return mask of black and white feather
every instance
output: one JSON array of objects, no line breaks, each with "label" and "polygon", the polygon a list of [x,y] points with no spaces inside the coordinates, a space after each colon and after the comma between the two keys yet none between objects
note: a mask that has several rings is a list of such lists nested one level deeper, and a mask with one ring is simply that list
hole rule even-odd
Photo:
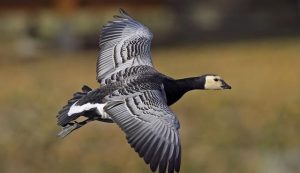
[{"label": "black and white feather", "polygon": [[[163,88],[163,80],[167,77],[154,70],[152,63],[150,49],[152,34],[147,28],[132,18],[124,11],[120,9],[120,16],[115,16],[115,19],[103,27],[100,38],[100,51],[97,63],[97,80],[101,83],[101,87],[94,90],[84,86],[83,92],[74,93],[74,96],[63,109],[59,112],[58,119],[58,124],[63,127],[59,135],[63,137],[69,134],[74,130],[93,120],[106,121],[114,122],[125,132],[128,142],[150,167],[153,172],[159,169],[160,173],[180,171],[181,149],[178,128],[179,130],[179,122],[173,112],[168,108],[165,92]],[[77,123],[75,120],[82,115],[88,118],[86,121]]]},{"label": "black and white feather", "polygon": [[[151,170],[154,172],[158,169],[160,173],[172,173],[180,171],[181,155],[181,147],[179,135],[179,121],[169,106],[177,101],[187,92],[194,89],[230,89],[230,86],[218,76],[214,75],[203,75],[199,77],[194,77],[176,80],[160,73],[153,67],[150,50],[152,34],[146,27],[132,18],[124,11],[120,9],[120,16],[115,16],[113,20],[103,27],[100,37],[100,52],[97,61],[97,81],[101,84],[99,88],[93,89],[86,86],[82,87],[82,92],[75,93],[65,106],[57,113],[58,125],[62,127],[61,132],[57,135],[64,137],[79,128],[92,121],[96,121],[115,123],[122,129],[126,136],[128,142],[145,162],[150,165]],[[79,122],[77,121],[80,116],[87,118]]]},{"label": "black and white feather", "polygon": [[63,126],[67,125],[70,122],[76,119],[81,115],[79,114],[74,114],[71,116],[68,115],[69,111],[72,106],[73,105],[89,93],[89,92],[93,90],[89,87],[84,85],[82,88],[82,92],[77,92],[73,94],[73,98],[71,98],[68,102],[58,113],[57,117],[58,121],[58,125]]},{"label": "black and white feather", "polygon": [[180,169],[181,151],[178,128],[180,127],[177,119],[166,103],[160,90],[155,90],[149,91],[141,92],[137,95],[127,98],[123,101],[118,101],[109,103],[104,107],[105,111],[109,114],[113,121],[125,132],[128,142],[144,160],[150,167],[153,172],[159,168],[159,173],[164,173],[167,168],[169,173],[173,173],[175,169],[178,173]]},{"label": "black and white feather", "polygon": [[99,42],[100,50],[99,56],[97,60],[97,79],[102,85],[106,85],[105,79],[113,74],[132,66],[147,65],[152,66],[151,54],[150,50],[151,42],[153,36],[149,29],[144,26],[138,22],[128,15],[125,11],[121,9],[120,12],[120,16],[114,16],[115,20],[111,21],[106,25],[102,29]]}]

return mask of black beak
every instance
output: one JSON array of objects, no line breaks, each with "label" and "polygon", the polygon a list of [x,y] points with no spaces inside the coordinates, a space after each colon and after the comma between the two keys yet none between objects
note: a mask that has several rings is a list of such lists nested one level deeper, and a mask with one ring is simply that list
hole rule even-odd
[{"label": "black beak", "polygon": [[226,82],[222,80],[222,86],[220,86],[224,89],[231,89],[232,87],[226,83]]}]

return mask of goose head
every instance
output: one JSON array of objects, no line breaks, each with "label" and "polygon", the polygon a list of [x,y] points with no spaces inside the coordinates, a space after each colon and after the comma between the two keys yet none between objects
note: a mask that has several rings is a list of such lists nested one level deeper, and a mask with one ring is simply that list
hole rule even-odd
[{"label": "goose head", "polygon": [[201,82],[202,85],[201,89],[202,88],[205,90],[216,90],[231,89],[231,86],[226,83],[220,76],[212,74],[209,74],[201,76],[199,78]]}]

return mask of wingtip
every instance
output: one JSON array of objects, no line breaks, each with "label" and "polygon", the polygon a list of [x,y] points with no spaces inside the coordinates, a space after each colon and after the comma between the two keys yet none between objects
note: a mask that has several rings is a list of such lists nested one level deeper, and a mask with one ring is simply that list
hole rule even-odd
[{"label": "wingtip", "polygon": [[124,9],[120,8],[119,9],[120,14],[123,14],[128,15],[128,14]]},{"label": "wingtip", "polygon": [[120,15],[123,17],[128,18],[132,18],[124,9],[120,8],[119,11]]}]

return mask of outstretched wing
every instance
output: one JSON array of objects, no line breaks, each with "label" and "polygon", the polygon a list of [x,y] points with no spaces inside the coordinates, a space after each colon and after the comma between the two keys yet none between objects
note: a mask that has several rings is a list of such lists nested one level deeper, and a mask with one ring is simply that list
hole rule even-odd
[{"label": "outstretched wing", "polygon": [[131,66],[146,65],[152,66],[151,54],[150,49],[152,37],[152,33],[147,28],[137,21],[131,17],[124,11],[120,8],[120,16],[114,16],[114,20],[109,22],[103,28],[100,37],[100,51],[99,56],[97,60],[97,79],[100,84],[105,85],[105,79],[110,77],[113,74],[119,71]]},{"label": "outstretched wing", "polygon": [[104,108],[105,111],[121,129],[125,132],[128,142],[145,162],[150,165],[151,170],[155,172],[159,166],[159,173],[165,173],[167,168],[169,173],[173,173],[174,171],[179,172],[180,168],[181,152],[181,148],[178,129],[179,129],[179,123],[176,117],[165,102],[160,91],[156,90],[146,91],[132,97],[127,98],[123,101],[117,101],[108,103]]}]

